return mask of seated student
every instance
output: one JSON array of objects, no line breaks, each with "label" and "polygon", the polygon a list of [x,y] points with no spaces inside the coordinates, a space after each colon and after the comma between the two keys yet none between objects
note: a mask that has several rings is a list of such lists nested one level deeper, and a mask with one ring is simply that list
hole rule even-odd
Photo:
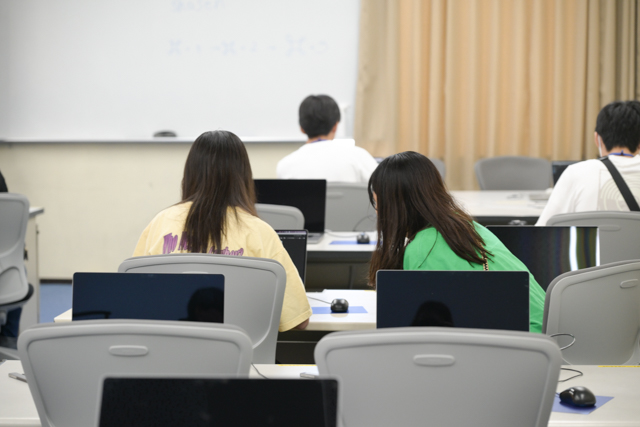
[{"label": "seated student", "polygon": [[307,143],[297,150],[284,158],[277,164],[277,178],[282,179],[325,179],[330,182],[367,182],[371,174],[377,168],[377,162],[365,149],[355,146],[354,139],[334,139],[340,118],[340,111],[338,106],[332,98],[326,95],[309,95],[301,104],[299,110],[299,122],[302,132],[306,134],[308,139]]},{"label": "seated student", "polygon": [[[604,210],[609,211],[626,211],[630,210],[605,164],[597,159],[591,159],[571,165],[562,173],[553,190],[546,206],[535,225],[546,225],[548,220],[554,215],[566,213]],[[620,173],[636,200],[640,202],[640,117],[640,101],[627,101],[625,102],[614,102],[607,105],[598,114],[594,136],[595,142],[601,156],[606,156]]]},{"label": "seated student", "polygon": [[187,157],[182,183],[182,201],[158,213],[142,233],[134,252],[133,256],[168,254],[176,252],[209,253],[268,258],[278,261],[286,270],[287,280],[279,330],[284,331],[294,328],[305,329],[312,312],[299,274],[275,231],[267,224],[258,218],[255,208],[255,193],[250,164],[244,144],[235,134],[225,131],[204,132],[195,141]]},{"label": "seated student", "polygon": [[[456,202],[446,189],[438,170],[428,158],[416,152],[404,152],[389,157],[382,161],[369,180],[369,195],[372,205],[377,209],[377,226],[378,234],[377,245],[372,257],[369,274],[370,283],[375,283],[376,272],[381,269],[426,270],[453,270],[528,271],[527,267],[508,250],[493,233],[474,221]],[[530,300],[530,332],[541,332],[545,293],[529,272]]]}]

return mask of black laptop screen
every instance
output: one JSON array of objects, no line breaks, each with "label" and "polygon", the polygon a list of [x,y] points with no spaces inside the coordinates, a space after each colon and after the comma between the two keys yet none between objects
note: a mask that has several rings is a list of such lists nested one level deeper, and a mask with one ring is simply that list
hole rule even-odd
[{"label": "black laptop screen", "polygon": [[525,264],[540,286],[545,290],[554,278],[566,272],[591,267],[598,265],[598,236],[597,227],[553,226],[489,226],[488,229],[498,237],[507,248],[512,253]]},{"label": "black laptop screen", "polygon": [[307,230],[276,230],[277,233],[284,247],[298,271],[301,278],[304,284],[305,279],[307,259]]},{"label": "black laptop screen", "polygon": [[326,190],[326,180],[300,180],[256,179],[254,181],[256,189],[257,203],[291,206],[298,208],[302,213],[305,219],[305,228],[311,233],[323,233],[325,228]]},{"label": "black laptop screen", "polygon": [[107,378],[104,382],[99,420],[99,427],[189,427],[207,426],[228,427],[242,426],[317,427],[335,427],[337,423],[337,401],[338,385],[335,379],[307,380],[295,379],[210,379]]},{"label": "black laptop screen", "polygon": [[405,327],[410,326],[438,326],[529,331],[529,273],[521,271],[429,271],[379,270],[377,274],[377,328]]},{"label": "black laptop screen", "polygon": [[217,274],[157,274],[135,273],[75,273],[73,278],[72,301],[72,320],[80,320],[114,318],[119,319],[179,320],[211,322],[222,323],[224,318],[224,276]]}]

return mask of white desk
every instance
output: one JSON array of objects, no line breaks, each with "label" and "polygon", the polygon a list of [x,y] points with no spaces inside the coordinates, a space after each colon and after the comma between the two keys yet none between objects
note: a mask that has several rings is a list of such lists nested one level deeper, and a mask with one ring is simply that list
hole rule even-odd
[{"label": "white desk", "polygon": [[[578,365],[568,367],[583,371],[584,376],[564,383],[558,383],[557,392],[573,386],[580,385],[588,387],[597,395],[615,397],[602,407],[587,415],[552,412],[549,426],[557,427],[586,426],[630,427],[635,426],[640,427],[640,382],[640,367],[628,367],[614,368]],[[28,388],[28,385],[8,377],[8,372],[23,372],[20,361],[6,361],[0,368],[0,427],[40,427],[40,423],[34,403]],[[268,365],[256,364],[257,370],[267,378],[300,378],[299,373],[318,371],[314,365]],[[249,378],[261,378],[252,367]],[[573,373],[563,371],[560,379],[569,377]]]},{"label": "white desk", "polygon": [[[327,233],[326,231],[318,243],[310,244],[307,245],[308,252],[337,252],[346,254],[363,252],[370,253],[375,249],[375,245],[371,243],[367,244],[358,244],[355,237],[361,233],[359,232],[335,232],[331,231]],[[371,242],[375,242],[377,238],[377,235],[375,231],[367,232]],[[336,242],[340,242],[340,244],[336,244]]]},{"label": "white desk", "polygon": [[530,199],[529,195],[544,193],[541,191],[452,191],[451,193],[458,202],[464,207],[467,212],[475,218],[482,217],[507,217],[511,218],[528,217],[539,217],[547,202],[546,200],[536,201]]},{"label": "white desk", "polygon": [[38,235],[39,233],[36,220],[37,216],[44,213],[44,208],[38,207],[30,207],[29,216],[25,240],[25,248],[27,251],[27,258],[25,264],[29,283],[34,287],[34,293],[28,302],[23,306],[20,321],[20,332],[35,324],[39,323],[40,301],[40,285],[38,255]]},{"label": "white desk", "polygon": [[312,307],[327,307],[329,305],[311,298],[316,298],[330,303],[333,299],[342,298],[346,299],[349,303],[349,307],[362,306],[368,313],[341,313],[313,314],[309,320],[309,324],[306,330],[317,331],[337,331],[371,329],[375,329],[376,325],[376,313],[377,303],[376,292],[372,290],[324,290],[323,292],[317,293],[306,293],[309,298],[309,302]]},{"label": "white desk", "polygon": [[[308,296],[330,302],[334,299],[339,298],[343,298],[347,300],[351,306],[363,306],[368,313],[357,314],[343,313],[315,314],[311,316],[307,330],[320,331],[335,331],[350,330],[373,329],[376,327],[376,292],[367,290],[326,290],[319,293],[307,293]],[[54,318],[54,322],[69,322],[72,318],[72,310],[70,309]],[[312,307],[328,307],[328,305],[322,302],[309,298],[309,302]]]}]

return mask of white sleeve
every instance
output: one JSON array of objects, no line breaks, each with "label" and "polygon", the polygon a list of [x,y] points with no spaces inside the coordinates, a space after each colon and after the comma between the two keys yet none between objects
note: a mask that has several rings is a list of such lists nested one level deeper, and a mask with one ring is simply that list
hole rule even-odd
[{"label": "white sleeve", "polygon": [[562,174],[555,185],[548,201],[538,220],[535,225],[538,226],[545,226],[550,218],[558,214],[576,212],[576,201],[579,191],[578,187],[580,176],[578,172],[578,168],[573,168],[570,166]]}]

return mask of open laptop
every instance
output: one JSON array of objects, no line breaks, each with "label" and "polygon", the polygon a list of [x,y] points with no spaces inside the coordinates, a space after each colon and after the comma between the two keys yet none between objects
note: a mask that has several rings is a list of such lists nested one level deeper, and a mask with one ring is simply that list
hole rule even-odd
[{"label": "open laptop", "polygon": [[529,331],[529,273],[522,271],[433,271],[379,270],[377,274],[377,328],[384,328],[414,326],[438,326]]},{"label": "open laptop", "polygon": [[338,382],[334,379],[316,379],[310,380],[292,379],[200,378],[105,378],[103,385],[98,427],[194,427],[205,426],[228,427],[243,426],[314,427],[337,427]]},{"label": "open laptop", "polygon": [[219,274],[159,274],[137,273],[75,273],[73,277],[72,298],[72,320],[82,320],[111,318],[122,319],[179,320],[224,323],[224,276]]},{"label": "open laptop", "polygon": [[595,266],[599,264],[599,254],[598,231],[597,227],[557,226],[487,226],[489,230],[498,237],[511,253],[524,263],[539,284],[545,291],[554,278],[566,272]]},{"label": "open laptop", "polygon": [[326,203],[326,180],[270,179],[254,179],[256,189],[257,203],[291,206],[298,208],[302,213],[305,219],[305,224],[304,228],[309,231],[308,238],[308,243],[318,243],[321,239],[325,229]]},{"label": "open laptop", "polygon": [[277,233],[284,247],[298,271],[301,279],[304,285],[306,277],[307,253],[307,238],[308,234],[306,230],[276,230]]}]

